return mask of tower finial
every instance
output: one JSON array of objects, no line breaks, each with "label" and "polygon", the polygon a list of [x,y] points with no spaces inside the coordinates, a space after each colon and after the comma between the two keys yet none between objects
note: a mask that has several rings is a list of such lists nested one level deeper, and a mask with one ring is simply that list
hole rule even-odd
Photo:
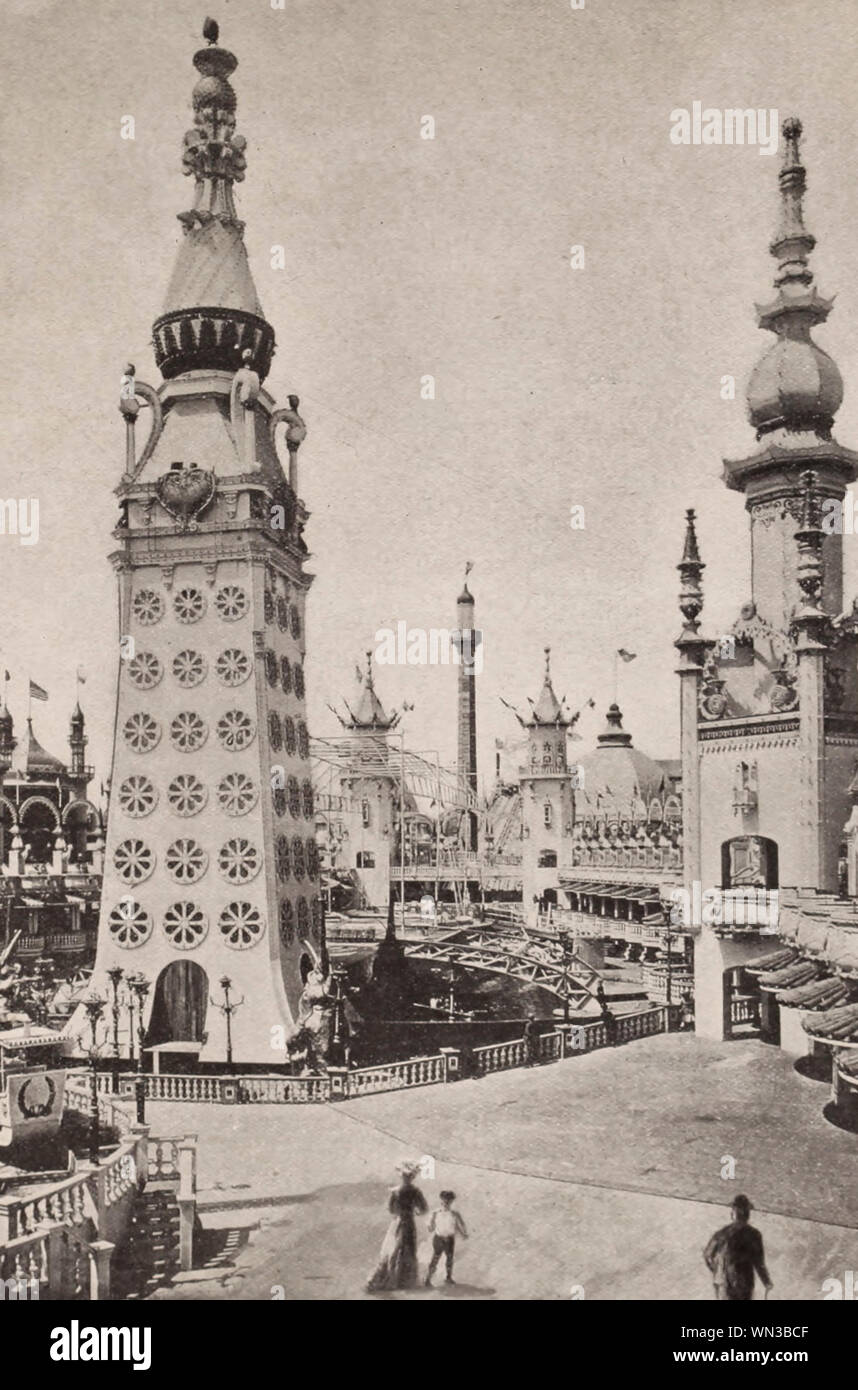
[{"label": "tower finial", "polygon": [[685,538],[682,559],[677,567],[681,577],[681,589],[679,603],[680,610],[686,620],[686,629],[695,633],[699,627],[698,619],[703,607],[703,597],[701,581],[702,571],[705,567],[700,557],[695,525],[695,513],[693,509],[687,509]]},{"label": "tower finial", "polygon": [[770,253],[778,259],[779,265],[775,283],[778,287],[790,281],[811,284],[813,276],[806,259],[815,247],[815,238],[805,229],[803,219],[803,198],[806,187],[806,171],[800,160],[799,143],[803,128],[798,117],[789,117],[781,124],[785,143],[783,163],[779,175],[781,202],[781,220],[779,229],[770,246]]},{"label": "tower finial", "polygon": [[768,349],[751,376],[747,396],[750,417],[759,437],[779,428],[793,434],[811,430],[826,439],[830,436],[833,418],[843,399],[843,382],[836,364],[810,337],[811,328],[827,319],[833,304],[818,293],[808,259],[816,243],[803,221],[803,199],[806,187],[806,173],[798,150],[803,127],[796,116],[783,121],[784,153],[779,178],[781,207],[779,227],[769,249],[779,264],[774,282],[777,295],[769,304],[756,306],[759,326],[777,335],[778,341]]},{"label": "tower finial", "polygon": [[200,77],[192,92],[193,126],[183,135],[182,164],[184,174],[194,180],[193,206],[177,215],[185,230],[166,295],[164,311],[153,326],[156,362],[167,380],[190,370],[224,370],[234,373],[245,361],[264,381],[274,350],[274,332],[265,320],[252,277],[243,240],[244,225],[237,216],[233,188],[246,177],[246,139],[236,132],[236,94],[229,80],[239,63],[235,54],[218,45],[219,25],[207,18],[202,33],[208,44],[194,54],[193,63]]}]

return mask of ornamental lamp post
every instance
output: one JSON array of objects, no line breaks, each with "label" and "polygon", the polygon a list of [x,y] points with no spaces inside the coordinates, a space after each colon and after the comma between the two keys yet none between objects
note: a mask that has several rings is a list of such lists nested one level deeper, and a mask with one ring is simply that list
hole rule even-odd
[{"label": "ornamental lamp post", "polygon": [[138,1045],[137,1065],[135,1085],[136,1115],[138,1125],[145,1123],[145,1088],[144,1065],[144,1004],[150,988],[150,983],[141,973],[127,977],[127,982],[137,1003],[137,1023]]},{"label": "ornamental lamp post", "polygon": [[335,990],[333,1002],[333,1024],[330,1049],[330,1064],[337,1067],[345,1066],[346,1052],[347,1028],[344,1009],[345,999],[343,984],[346,977],[343,970],[333,970],[333,979]]},{"label": "ornamental lamp post", "polygon": [[226,1063],[228,1071],[232,1071],[233,1061],[231,1019],[233,1013],[242,1006],[245,1001],[243,997],[235,1002],[231,1001],[229,992],[232,987],[232,981],[228,976],[224,975],[219,982],[224,994],[224,1002],[220,1003],[210,996],[210,1003],[225,1015],[226,1025]]},{"label": "ornamental lamp post", "polygon": [[561,947],[563,954],[563,983],[564,987],[563,1004],[563,1022],[569,1024],[569,969],[570,961],[569,957],[570,949],[568,935],[564,935],[561,939]]},{"label": "ornamental lamp post", "polygon": [[119,988],[124,976],[124,971],[122,967],[114,966],[106,972],[110,981],[112,992],[111,1009],[113,1021],[113,1050],[112,1089],[115,1094],[119,1089],[119,1070],[120,1052],[119,1029],[120,1011]]},{"label": "ornamental lamp post", "polygon": [[83,999],[83,1003],[90,1026],[92,1039],[89,1051],[91,1092],[90,1099],[89,1160],[93,1166],[99,1166],[100,1134],[98,1099],[97,1046],[97,1026],[103,1014],[105,1003],[98,995],[92,994]]}]

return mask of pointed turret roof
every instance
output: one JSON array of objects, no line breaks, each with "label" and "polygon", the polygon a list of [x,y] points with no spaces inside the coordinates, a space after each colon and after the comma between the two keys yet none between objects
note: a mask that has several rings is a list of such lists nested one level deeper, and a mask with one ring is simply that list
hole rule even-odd
[{"label": "pointed turret roof", "polygon": [[568,726],[571,721],[570,717],[565,713],[562,701],[558,700],[553,688],[550,671],[550,647],[546,647],[544,651],[545,657],[545,667],[543,685],[539,698],[532,710],[532,723],[540,725],[549,725]]},{"label": "pointed turret roof", "polygon": [[359,695],[354,710],[343,700],[348,714],[348,720],[334,710],[343,727],[356,732],[368,732],[383,733],[394,729],[399,721],[401,715],[398,711],[388,715],[375,689],[372,666],[372,651],[366,651],[366,670],[364,674],[358,673]]},{"label": "pointed turret roof", "polygon": [[274,333],[265,319],[254,284],[243,239],[244,224],[237,218],[232,185],[244,179],[246,139],[235,131],[236,94],[229,80],[239,61],[232,52],[218,46],[218,25],[208,20],[203,31],[209,45],[195,53],[193,62],[200,76],[192,95],[194,126],[185,134],[182,159],[184,173],[195,178],[194,206],[178,214],[184,232],[168,287],[163,313],[153,326],[156,359],[165,379],[193,369],[238,370],[245,351],[251,351],[247,363],[263,380],[268,371],[274,348]]}]

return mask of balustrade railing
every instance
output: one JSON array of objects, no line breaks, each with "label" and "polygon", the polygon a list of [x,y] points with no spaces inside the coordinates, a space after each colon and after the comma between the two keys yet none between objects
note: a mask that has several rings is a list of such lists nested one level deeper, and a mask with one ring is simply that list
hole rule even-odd
[{"label": "balustrade railing", "polygon": [[[145,1126],[136,1126],[134,1134],[122,1141],[95,1167],[88,1167],[27,1194],[0,1198],[0,1277],[4,1282],[7,1297],[67,1299],[110,1297],[110,1257],[128,1229],[134,1198],[140,1185],[148,1180],[177,1182],[177,1197],[180,1213],[180,1257],[182,1269],[191,1268],[191,1249],[196,1203],[196,1137],[151,1139]],[[83,1100],[79,1079],[71,1077],[71,1099]]]},{"label": "balustrade railing", "polygon": [[[675,1006],[662,1005],[653,1009],[622,1015],[614,1015],[613,1033],[617,1044],[669,1031]],[[567,1038],[567,1050],[573,1052],[587,1052],[610,1044],[608,1025],[602,1020],[592,1023],[569,1026]]]},{"label": "balustrade railing", "polygon": [[261,1076],[249,1076],[240,1078],[238,1085],[239,1089],[237,1099],[243,1103],[309,1103],[327,1101],[330,1094],[330,1082],[328,1076],[287,1077]]},{"label": "balustrade railing", "polygon": [[475,1070],[480,1075],[521,1066],[527,1061],[527,1050],[524,1038],[475,1048],[472,1053]]},{"label": "balustrade railing", "polygon": [[[438,1054],[353,1069],[334,1068],[325,1073],[307,1076],[239,1075],[210,1076],[171,1074],[147,1075],[144,1079],[149,1100],[194,1103],[282,1104],[318,1103],[440,1083],[458,1078],[460,1049],[448,1048]],[[547,1062],[561,1059],[570,1051],[589,1051],[607,1044],[609,1040],[605,1024],[600,1019],[588,1024],[559,1026],[554,1030],[536,1036],[530,1054],[524,1037],[472,1048],[473,1068],[478,1075],[525,1065],[528,1061]],[[664,1006],[615,1017],[614,1041],[623,1042],[668,1030],[672,1006]],[[169,1145],[179,1141],[150,1139],[150,1146],[165,1145],[167,1159],[151,1158],[149,1172],[153,1176],[152,1163],[172,1162],[168,1176],[172,1176],[176,1156],[170,1157]],[[83,1112],[88,1096],[81,1081],[71,1089]],[[135,1080],[132,1074],[120,1078],[121,1087],[131,1089]],[[107,1075],[99,1080],[109,1083]]]},{"label": "balustrade railing", "polygon": [[759,1024],[759,1003],[757,999],[742,998],[730,1000],[730,1022],[734,1025],[744,1023],[750,1023],[755,1025]]},{"label": "balustrade railing", "polygon": [[[123,1138],[129,1134],[134,1123],[132,1116],[122,1105],[110,1096],[111,1077],[100,1073],[97,1078],[98,1109],[100,1123],[112,1129]],[[91,1077],[87,1074],[67,1074],[64,1106],[86,1116],[90,1115],[91,1099]]]},{"label": "balustrade railing", "polygon": [[442,1082],[446,1079],[446,1063],[443,1055],[432,1056],[359,1069],[348,1073],[347,1086],[349,1096],[359,1096],[384,1091],[421,1086]]}]

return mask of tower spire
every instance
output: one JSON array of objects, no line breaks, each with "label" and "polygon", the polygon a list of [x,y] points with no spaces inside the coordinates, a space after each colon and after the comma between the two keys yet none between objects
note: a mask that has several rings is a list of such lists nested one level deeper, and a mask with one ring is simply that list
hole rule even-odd
[{"label": "tower spire", "polygon": [[237,216],[232,186],[244,179],[246,139],[236,132],[236,95],[229,79],[239,63],[233,52],[218,46],[219,28],[213,20],[206,20],[203,30],[208,46],[197,51],[192,61],[200,76],[192,92],[193,126],[183,137],[182,165],[185,175],[194,177],[193,207],[178,214],[184,233],[168,288],[164,312],[153,326],[156,360],[165,379],[196,368],[235,371],[242,363],[243,353],[250,351],[249,365],[263,380],[269,369],[274,349],[274,332],[265,320],[252,277],[243,240],[244,225]]},{"label": "tower spire", "polygon": [[681,579],[681,588],[679,602],[680,611],[685,619],[684,637],[695,638],[700,626],[698,619],[703,607],[703,594],[701,582],[702,572],[705,566],[700,557],[695,525],[695,511],[689,508],[686,512],[686,530],[682,557],[678,567]]},{"label": "tower spire", "polygon": [[843,382],[835,362],[812,341],[809,331],[828,317],[834,302],[819,295],[807,259],[817,243],[804,224],[803,199],[806,186],[806,172],[798,150],[803,127],[797,117],[789,117],[783,122],[784,156],[779,178],[781,207],[779,227],[769,249],[779,264],[774,281],[777,294],[770,303],[757,306],[758,326],[776,334],[778,342],[768,349],[751,376],[747,395],[750,419],[759,437],[779,428],[794,433],[811,430],[823,438],[829,438],[835,414],[843,399]]}]

